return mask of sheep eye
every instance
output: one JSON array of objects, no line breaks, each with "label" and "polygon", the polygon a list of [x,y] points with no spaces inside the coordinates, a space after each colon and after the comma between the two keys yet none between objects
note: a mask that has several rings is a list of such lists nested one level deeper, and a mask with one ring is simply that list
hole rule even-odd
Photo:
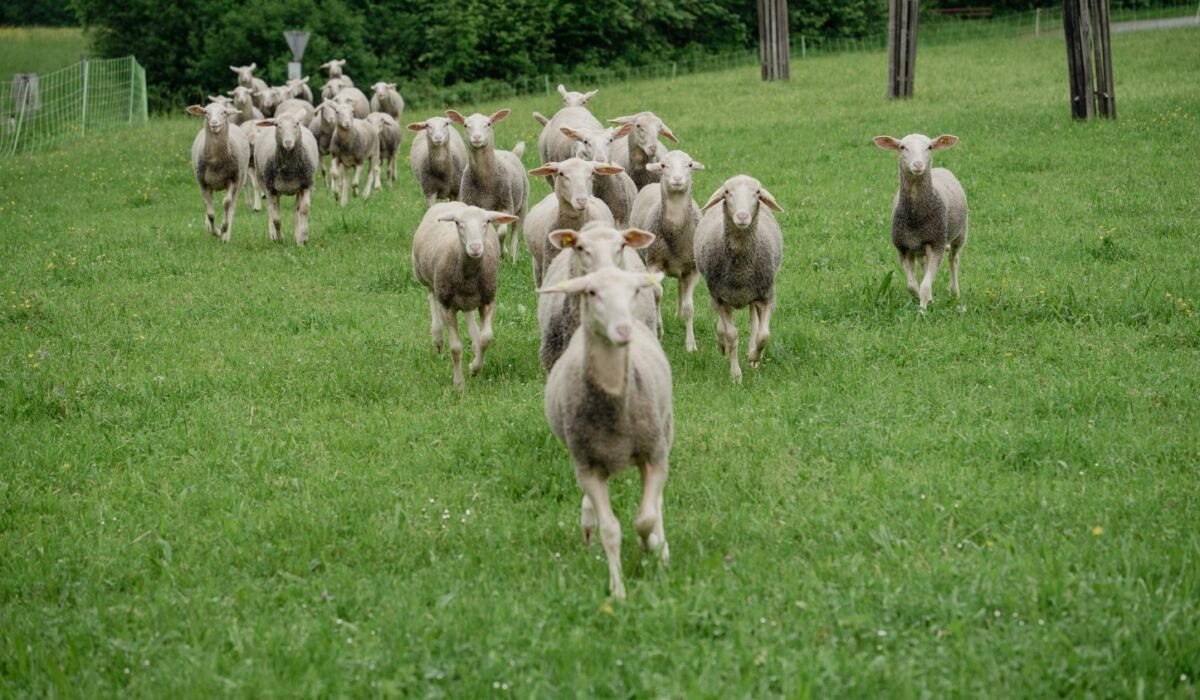
[{"label": "sheep eye", "polygon": [[597,291],[593,289],[589,289],[588,292],[589,296],[594,297],[598,296],[597,295]]},{"label": "sheep eye", "polygon": [[907,150],[906,146],[902,145],[900,145],[899,148],[900,151],[904,151]]}]

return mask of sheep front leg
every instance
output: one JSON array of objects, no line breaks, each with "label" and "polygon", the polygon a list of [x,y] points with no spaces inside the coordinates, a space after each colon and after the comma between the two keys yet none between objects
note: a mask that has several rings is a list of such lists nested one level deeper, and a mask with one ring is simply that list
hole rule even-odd
[{"label": "sheep front leg", "polygon": [[[253,194],[257,192],[257,189],[246,188],[244,191],[245,195],[245,202],[247,207],[253,207],[254,203],[252,199]],[[248,177],[254,185],[258,185],[255,179],[255,171],[253,167],[250,167],[248,171]]]},{"label": "sheep front leg", "polygon": [[341,190],[340,197],[340,206],[345,207],[348,201],[348,191],[350,183],[350,178],[348,173],[342,173],[340,167],[338,172],[335,176],[335,183],[340,181]]},{"label": "sheep front leg", "polygon": [[919,290],[915,275],[914,266],[914,260],[912,255],[903,251],[899,251],[898,253],[901,266],[906,276],[906,282],[909,292],[915,297],[919,297]]},{"label": "sheep front leg", "polygon": [[959,248],[951,248],[950,252],[951,292],[955,298],[960,297],[960,292],[958,275],[959,269]]},{"label": "sheep front leg", "polygon": [[626,595],[620,564],[621,526],[612,510],[606,482],[599,472],[584,465],[576,464],[576,477],[581,489],[594,507],[600,530],[600,538],[606,554],[610,578],[610,592],[615,599],[624,599]]},{"label": "sheep front leg", "polygon": [[582,499],[580,522],[585,546],[590,545],[598,523],[595,509],[589,497],[585,494]]},{"label": "sheep front leg", "polygon": [[435,349],[439,355],[443,351],[444,335],[443,314],[440,306],[432,292],[427,295],[430,306],[431,316],[431,332]]},{"label": "sheep front leg", "polygon": [[496,306],[494,302],[480,307],[479,312],[482,330],[476,328],[474,317],[468,311],[467,316],[473,344],[474,359],[469,369],[473,377],[484,365],[486,351],[493,337],[492,320]]},{"label": "sheep front leg", "polygon": [[460,338],[457,315],[457,311],[442,307],[443,320],[449,337],[450,352],[453,368],[453,378],[454,386],[460,390],[465,389],[465,380],[463,374],[462,364],[463,346]]},{"label": "sheep front leg", "polygon": [[500,252],[500,257],[503,261],[510,228],[510,224],[501,224],[496,227]]},{"label": "sheep front leg", "polygon": [[509,241],[509,248],[510,258],[513,262],[517,262],[519,251],[519,243],[518,226],[523,223],[519,221],[513,224],[512,224],[510,229],[511,237]]},{"label": "sheep front leg", "polygon": [[751,366],[756,368],[760,365],[765,348],[770,338],[770,321],[773,310],[773,302],[756,302],[750,307],[752,321],[758,321],[752,324],[752,349],[750,355]]},{"label": "sheep front leg", "polygon": [[218,231],[215,225],[215,213],[213,201],[213,192],[205,187],[201,187],[201,193],[206,205],[206,216],[205,221],[206,231],[215,236],[219,235]]},{"label": "sheep front leg", "polygon": [[724,325],[724,345],[730,361],[730,375],[734,382],[741,382],[742,374],[738,359],[738,332],[733,317],[732,308],[716,302],[715,306],[719,319],[718,334],[722,332],[720,326]]},{"label": "sheep front leg", "polygon": [[[363,168],[363,164],[361,162],[355,166],[352,184],[353,197],[359,197],[359,188],[360,178]],[[371,182],[368,174],[367,187],[369,189]]]},{"label": "sheep front leg", "polygon": [[694,332],[694,291],[699,279],[699,273],[694,270],[682,279],[679,291],[679,315],[684,319],[686,327],[686,352],[695,352],[697,348]]},{"label": "sheep front leg", "polygon": [[296,199],[295,212],[295,239],[297,244],[303,246],[307,243],[309,226],[308,219],[312,195],[312,188],[301,190]]},{"label": "sheep front leg", "polygon": [[235,183],[229,187],[223,200],[224,218],[221,230],[221,235],[223,242],[228,243],[230,242],[232,226],[236,207],[239,185]]},{"label": "sheep front leg", "polygon": [[267,192],[268,227],[269,237],[271,241],[279,242],[280,238],[279,230],[281,225],[280,197],[277,193]]},{"label": "sheep front leg", "polygon": [[372,187],[373,183],[378,183],[379,179],[380,166],[378,154],[375,154],[368,162],[369,170],[365,189],[362,196],[364,201],[368,200],[372,191]]},{"label": "sheep front leg", "polygon": [[925,310],[932,299],[932,285],[944,254],[943,250],[935,250],[933,246],[926,246],[925,263],[924,276],[919,289],[920,308]]},{"label": "sheep front leg", "polygon": [[433,207],[437,203],[438,197],[436,192],[432,192],[424,194],[427,209]]},{"label": "sheep front leg", "polygon": [[663,526],[662,497],[668,471],[667,463],[660,464],[651,463],[640,466],[643,490],[642,498],[635,524],[644,548],[653,552],[659,552],[664,562],[668,561],[669,555]]}]

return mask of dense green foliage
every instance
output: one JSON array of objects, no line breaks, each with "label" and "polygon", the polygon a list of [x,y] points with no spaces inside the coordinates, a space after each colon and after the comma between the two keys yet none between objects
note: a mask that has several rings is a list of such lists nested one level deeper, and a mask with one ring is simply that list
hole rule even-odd
[{"label": "dense green foliage", "polygon": [[77,17],[71,6],[71,0],[4,0],[0,5],[0,26],[74,26],[78,24]]},{"label": "dense green foliage", "polygon": [[[784,207],[785,256],[767,363],[731,385],[702,283],[697,292],[698,353],[688,356],[668,283],[665,349],[673,364],[677,426],[665,511],[673,561],[667,569],[638,554],[631,521],[638,494],[636,473],[615,478],[615,504],[625,526],[626,604],[605,600],[605,564],[579,541],[579,495],[565,451],[545,426],[528,253],[503,267],[495,339],[485,368],[461,396],[451,388],[449,358],[433,354],[425,296],[410,274],[409,244],[423,204],[407,170],[397,187],[339,210],[324,190],[314,197],[310,246],[269,244],[265,216],[239,207],[231,245],[209,237],[187,156],[199,119],[159,119],[140,129],[98,134],[59,150],[0,161],[0,697],[926,697],[1195,697],[1200,665],[1200,440],[1200,289],[1195,180],[1200,107],[1200,29],[1113,35],[1121,120],[1078,124],[1069,120],[1061,39],[998,40],[924,50],[915,100],[885,103],[883,53],[797,60],[789,83],[761,84],[753,67],[659,83],[603,84],[592,106],[603,117],[652,107],[708,169],[696,174],[700,200],[737,171],[758,176]],[[963,140],[935,161],[957,172],[971,200],[971,234],[963,256],[961,301],[948,299],[944,269],[927,315],[905,292],[887,233],[897,165],[871,135],[953,132]],[[500,144],[537,137],[530,110],[553,111],[556,97],[462,106],[463,110],[515,109],[497,128]]]}]

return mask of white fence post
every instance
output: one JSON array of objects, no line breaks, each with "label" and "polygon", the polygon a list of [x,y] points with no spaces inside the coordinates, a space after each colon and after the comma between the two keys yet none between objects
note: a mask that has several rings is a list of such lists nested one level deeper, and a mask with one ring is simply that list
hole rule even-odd
[{"label": "white fence post", "polygon": [[85,54],[81,54],[80,58],[81,64],[82,90],[81,127],[81,135],[86,135],[88,95],[89,68],[87,59]]}]

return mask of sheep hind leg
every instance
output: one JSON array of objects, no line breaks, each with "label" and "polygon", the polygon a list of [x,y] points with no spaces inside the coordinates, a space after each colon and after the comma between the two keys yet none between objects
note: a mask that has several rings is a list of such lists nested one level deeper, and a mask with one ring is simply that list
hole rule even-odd
[{"label": "sheep hind leg", "polygon": [[221,229],[221,239],[226,243],[230,242],[232,228],[237,201],[238,190],[238,186],[235,182],[227,191],[223,200],[224,218]]},{"label": "sheep hind leg", "polygon": [[[469,336],[472,344],[473,359],[469,367],[470,374],[474,376],[481,370],[484,365],[484,355],[486,348],[482,341],[482,335],[474,315],[468,311],[463,313],[467,319]],[[481,307],[480,312],[481,318],[483,311]]]},{"label": "sheep hind leg", "polygon": [[912,255],[902,251],[899,254],[900,264],[906,276],[906,282],[909,292],[915,297],[919,297],[919,290],[914,269],[914,260]]},{"label": "sheep hind leg", "polygon": [[582,533],[585,545],[590,545],[594,534],[598,524],[595,508],[588,496],[586,494],[582,497],[580,521]]},{"label": "sheep hind leg", "polygon": [[605,551],[609,570],[611,595],[617,599],[624,599],[626,594],[623,582],[620,561],[621,527],[612,510],[606,481],[600,473],[581,465],[576,465],[576,477],[581,489],[592,503],[597,517],[600,533],[600,538]]},{"label": "sheep hind leg", "polygon": [[[346,207],[348,200],[348,192],[351,178],[350,178],[348,173],[342,173],[340,167],[338,172],[335,176],[335,182],[341,181],[340,182],[341,189],[339,203],[341,207]],[[355,184],[355,188],[357,188],[357,184]]]},{"label": "sheep hind leg", "polygon": [[432,292],[426,294],[430,305],[431,317],[431,333],[435,349],[438,354],[442,353],[444,342],[444,328],[442,311],[440,306]]},{"label": "sheep hind leg", "polygon": [[940,250],[935,250],[933,246],[926,246],[924,275],[919,289],[920,297],[920,308],[925,310],[932,299],[932,286],[942,259],[944,252]]},{"label": "sheep hind leg", "polygon": [[738,333],[731,308],[724,305],[717,305],[717,312],[725,328],[724,336],[726,353],[730,361],[730,374],[733,381],[741,383],[742,373],[738,359]]},{"label": "sheep hind leg", "polygon": [[365,189],[363,195],[363,201],[368,200],[372,191],[372,184],[379,182],[380,164],[378,156],[377,155],[369,161],[369,170]]},{"label": "sheep hind leg", "polygon": [[461,390],[465,388],[465,380],[463,375],[462,362],[463,349],[458,326],[457,311],[442,308],[443,320],[448,333],[451,359],[453,367],[453,376],[454,386]]},{"label": "sheep hind leg", "polygon": [[281,240],[280,233],[281,220],[280,205],[280,198],[278,194],[268,192],[267,197],[268,225],[269,240],[276,242]]},{"label": "sheep hind leg", "polygon": [[663,527],[662,498],[668,471],[665,461],[662,465],[651,463],[640,466],[643,490],[642,498],[635,524],[643,546],[648,551],[659,552],[664,562],[670,557]]},{"label": "sheep hind leg", "polygon": [[219,233],[215,224],[215,212],[213,200],[213,193],[212,191],[202,187],[201,192],[206,205],[206,215],[205,222],[206,232],[218,237]]},{"label": "sheep hind leg", "polygon": [[695,352],[697,348],[694,331],[694,291],[699,279],[699,272],[693,271],[681,279],[681,287],[679,291],[679,315],[684,319],[686,328],[686,341],[685,345],[687,352]]},{"label": "sheep hind leg", "polygon": [[295,215],[295,240],[297,244],[301,246],[305,245],[308,239],[308,219],[311,202],[312,192],[312,188],[303,190],[296,196]]},{"label": "sheep hind leg", "polygon": [[959,278],[959,252],[962,246],[952,246],[950,250],[950,263],[951,283],[950,290],[955,298],[960,297]]},{"label": "sheep hind leg", "polygon": [[751,305],[751,311],[752,321],[757,316],[757,323],[752,323],[752,340],[754,348],[750,356],[752,367],[758,367],[761,363],[763,354],[770,339],[770,321],[773,310],[773,302],[757,302]]},{"label": "sheep hind leg", "polygon": [[497,303],[493,302],[481,307],[479,312],[481,327],[477,339],[476,357],[472,365],[472,374],[477,373],[484,363],[484,356],[493,338],[493,319]]}]

